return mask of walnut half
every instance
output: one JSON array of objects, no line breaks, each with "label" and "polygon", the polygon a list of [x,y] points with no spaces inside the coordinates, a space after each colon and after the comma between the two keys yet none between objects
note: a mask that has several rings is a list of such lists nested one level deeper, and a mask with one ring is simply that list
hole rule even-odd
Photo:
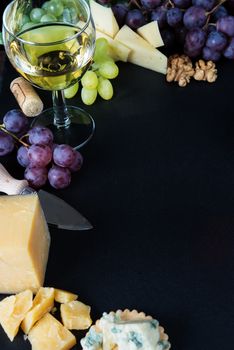
[{"label": "walnut half", "polygon": [[200,81],[206,81],[210,83],[214,82],[217,78],[217,70],[214,62],[210,61],[205,62],[205,61],[200,59],[200,60],[196,62],[195,69],[194,79]]},{"label": "walnut half", "polygon": [[184,55],[174,55],[169,58],[166,80],[169,82],[174,82],[172,81],[178,82],[178,86],[184,87],[189,83],[191,78],[194,74],[194,70],[192,62],[188,56]]}]

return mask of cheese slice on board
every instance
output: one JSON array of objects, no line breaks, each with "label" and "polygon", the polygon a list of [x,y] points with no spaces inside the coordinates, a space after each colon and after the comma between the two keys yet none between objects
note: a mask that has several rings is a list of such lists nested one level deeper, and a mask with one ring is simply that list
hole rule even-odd
[{"label": "cheese slice on board", "polygon": [[96,29],[108,35],[113,38],[115,36],[119,29],[119,27],[112,10],[110,7],[105,7],[98,3],[94,0],[89,0],[92,15]]},{"label": "cheese slice on board", "polygon": [[50,314],[48,313],[42,317],[31,330],[28,336],[28,339],[32,346],[32,350],[68,350],[72,348],[76,343],[76,339],[74,335],[67,329],[57,320]]},{"label": "cheese slice on board", "polygon": [[55,289],[55,292],[54,297],[56,302],[63,303],[68,303],[68,302],[76,300],[78,297],[78,295],[72,293],[64,290],[59,289]]},{"label": "cheese slice on board", "polygon": [[92,321],[90,317],[90,310],[91,310],[90,306],[86,305],[83,303],[79,301],[75,300],[65,304],[61,304],[60,308],[62,321],[64,325],[67,329],[71,329],[82,330],[86,329],[90,327],[92,323]]},{"label": "cheese slice on board", "polygon": [[157,48],[165,45],[164,44],[164,43],[161,36],[157,21],[152,21],[142,26],[137,29],[137,33],[150,44],[155,48]]},{"label": "cheese slice on board", "polygon": [[167,70],[167,57],[159,51],[153,47],[139,35],[131,29],[125,24],[119,31],[115,37],[116,40],[127,46],[131,49],[128,59],[128,61],[132,63],[151,70],[162,73],[162,74],[166,74]]},{"label": "cheese slice on board", "polygon": [[0,196],[0,293],[13,294],[29,289],[35,292],[43,285],[50,245],[50,237],[46,221],[37,195],[32,194],[30,195],[6,196]]},{"label": "cheese slice on board", "polygon": [[29,290],[24,291],[18,294],[10,296],[3,299],[0,303],[0,323],[8,337],[12,342],[18,332],[20,324],[23,319],[28,311],[32,306],[33,293]]}]

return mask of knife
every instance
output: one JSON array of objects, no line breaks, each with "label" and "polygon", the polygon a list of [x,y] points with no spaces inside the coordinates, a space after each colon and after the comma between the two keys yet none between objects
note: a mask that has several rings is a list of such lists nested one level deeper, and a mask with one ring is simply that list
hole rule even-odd
[{"label": "knife", "polygon": [[0,162],[0,191],[9,195],[14,195],[21,194],[23,195],[28,194],[37,193],[47,221],[48,223],[56,226],[57,228],[69,230],[88,230],[94,228],[87,219],[75,209],[60,198],[50,193],[43,190],[40,190],[37,192],[29,186],[27,180],[18,180],[12,177],[7,171],[4,166]]}]

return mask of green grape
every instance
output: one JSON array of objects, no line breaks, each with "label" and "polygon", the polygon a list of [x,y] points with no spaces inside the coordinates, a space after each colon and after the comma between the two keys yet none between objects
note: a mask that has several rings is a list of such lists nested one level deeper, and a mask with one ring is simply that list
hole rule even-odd
[{"label": "green grape", "polygon": [[77,93],[79,88],[79,84],[77,81],[75,84],[71,86],[64,90],[64,94],[65,98],[70,99],[68,98],[73,98]]},{"label": "green grape", "polygon": [[26,23],[30,22],[30,17],[27,15],[23,15],[22,18],[22,25],[26,24]]},{"label": "green grape", "polygon": [[110,100],[112,98],[113,94],[113,87],[110,81],[107,79],[100,77],[99,76],[98,92],[101,97],[105,100]]},{"label": "green grape", "polygon": [[31,27],[35,25],[36,24],[32,22],[28,22],[26,23],[25,23],[21,29],[23,31],[30,28]]},{"label": "green grape", "polygon": [[88,89],[84,87],[83,87],[81,91],[81,98],[84,104],[88,105],[92,105],[95,101],[97,97],[97,89]]},{"label": "green grape", "polygon": [[72,20],[70,12],[68,8],[64,8],[64,10],[62,14],[59,18],[59,20],[64,21],[62,22],[72,23]]},{"label": "green grape", "polygon": [[99,67],[99,71],[100,75],[101,75],[105,78],[109,79],[113,79],[117,77],[119,73],[119,70],[117,65],[112,61],[108,61],[101,63]]},{"label": "green grape", "polygon": [[35,23],[39,23],[42,17],[45,13],[45,11],[41,8],[35,8],[33,9],[32,9],[30,13],[30,17],[31,21]]},{"label": "green grape", "polygon": [[100,62],[107,61],[109,56],[108,55],[108,43],[107,39],[103,38],[98,38],[96,41],[96,45],[95,49],[94,58],[93,58],[95,62]]},{"label": "green grape", "polygon": [[62,15],[64,9],[63,5],[60,1],[56,0],[51,0],[47,7],[47,11],[48,13],[57,17],[61,15]]},{"label": "green grape", "polygon": [[42,7],[47,13],[47,9],[50,4],[50,1],[47,1],[43,3]]},{"label": "green grape", "polygon": [[57,21],[56,17],[51,14],[46,14],[42,16],[40,21],[41,23],[50,22],[55,22]]},{"label": "green grape", "polygon": [[82,86],[88,89],[96,89],[98,85],[98,78],[95,72],[88,70],[84,75],[81,80]]}]

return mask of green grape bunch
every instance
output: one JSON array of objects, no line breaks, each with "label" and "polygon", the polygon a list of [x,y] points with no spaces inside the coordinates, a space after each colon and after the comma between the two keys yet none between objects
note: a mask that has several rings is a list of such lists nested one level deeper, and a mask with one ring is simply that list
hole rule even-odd
[{"label": "green grape bunch", "polygon": [[[91,105],[95,102],[98,95],[105,100],[110,100],[113,96],[114,91],[113,86],[110,80],[111,80],[117,77],[119,73],[119,69],[113,59],[109,56],[108,51],[109,45],[107,39],[103,38],[98,38],[96,41],[96,46],[92,64],[89,69],[83,76],[81,80],[81,99],[83,103],[87,105]],[[64,91],[66,98],[73,98],[77,93],[79,89],[79,84],[78,82],[73,85]]]}]

